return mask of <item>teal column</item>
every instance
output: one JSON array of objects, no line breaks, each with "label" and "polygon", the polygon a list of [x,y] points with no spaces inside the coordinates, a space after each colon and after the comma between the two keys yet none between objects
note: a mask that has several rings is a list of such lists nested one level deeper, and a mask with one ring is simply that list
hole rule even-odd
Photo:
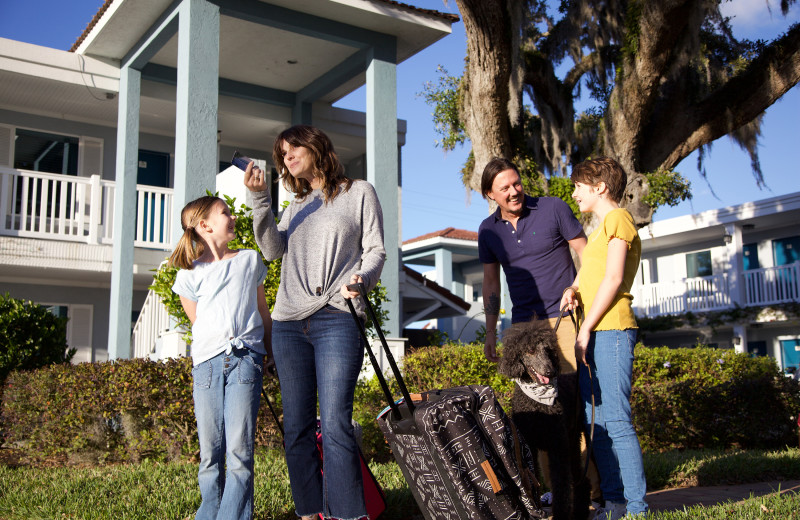
[{"label": "teal column", "polygon": [[452,253],[451,251],[444,249],[437,249],[434,254],[436,277],[436,281],[440,286],[449,291],[453,292],[453,276]]},{"label": "teal column", "polygon": [[180,224],[180,212],[186,203],[215,190],[218,165],[217,152],[219,57],[219,43],[220,21],[219,7],[205,0],[184,0],[179,8],[176,108],[175,171],[172,241],[176,243],[182,232]]},{"label": "teal column", "polygon": [[136,209],[136,191],[138,167],[139,115],[140,110],[141,72],[125,65],[120,72],[120,80],[118,113],[116,162],[111,284],[108,332],[108,348],[109,360],[130,358],[131,320],[133,281],[133,267]]},{"label": "teal column", "polygon": [[399,291],[399,275],[401,267],[401,234],[399,158],[397,134],[397,116],[396,43],[392,40],[369,52],[366,79],[366,135],[367,179],[375,188],[382,207],[384,228],[384,243],[387,255],[381,278],[382,283],[386,289],[389,300],[385,308],[388,312],[388,318],[384,326],[386,335],[392,337],[400,337],[402,324],[402,310]]}]

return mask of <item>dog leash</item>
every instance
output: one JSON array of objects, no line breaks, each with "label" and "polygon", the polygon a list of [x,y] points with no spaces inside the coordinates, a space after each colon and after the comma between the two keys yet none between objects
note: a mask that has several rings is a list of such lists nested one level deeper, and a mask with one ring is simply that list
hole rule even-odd
[{"label": "dog leash", "polygon": [[[590,381],[591,401],[592,406],[591,411],[591,419],[588,439],[587,440],[587,454],[583,472],[582,480],[587,478],[593,445],[593,438],[595,423],[595,399],[592,372],[587,362],[583,362],[588,372]],[[577,337],[583,316],[583,312],[582,307],[577,306],[574,313],[565,305],[560,312],[554,327],[554,331],[557,331],[562,318],[566,311],[573,323]]]}]

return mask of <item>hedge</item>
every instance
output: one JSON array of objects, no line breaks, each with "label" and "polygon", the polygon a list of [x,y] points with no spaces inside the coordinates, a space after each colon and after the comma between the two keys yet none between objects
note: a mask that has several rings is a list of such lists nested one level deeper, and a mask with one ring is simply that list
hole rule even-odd
[{"label": "hedge", "polygon": [[[30,452],[44,456],[65,455],[83,460],[136,461],[148,458],[171,460],[196,454],[198,448],[192,396],[191,358],[181,358],[158,362],[140,359],[111,362],[53,366],[31,371],[14,372],[7,379],[2,411],[5,442],[28,448]],[[265,415],[269,410],[263,405],[259,413],[258,439],[263,445],[277,442],[274,418]],[[275,381],[268,381],[265,386],[272,395],[278,395]]]},{"label": "hedge", "polygon": [[[53,366],[37,370],[12,372],[7,381],[2,410],[6,441],[42,455],[57,454],[100,460],[172,459],[196,455],[197,445],[191,390],[191,359],[185,358],[163,362],[137,360]],[[797,443],[796,422],[800,408],[800,384],[782,376],[774,360],[705,347],[686,349],[652,348],[636,346],[632,403],[634,422],[644,451],[696,448],[771,448]],[[495,365],[485,361],[481,345],[453,344],[416,350],[404,358],[404,376],[411,392],[471,384],[491,384],[508,413],[513,383],[498,374]],[[363,427],[363,445],[366,457],[387,460],[392,457],[374,418],[388,404],[375,377],[358,382],[353,415]],[[281,441],[267,406],[261,406],[257,437],[258,445],[277,446]],[[276,379],[266,379],[265,388],[280,415],[280,397]],[[394,396],[400,396],[394,381],[390,380]]]}]

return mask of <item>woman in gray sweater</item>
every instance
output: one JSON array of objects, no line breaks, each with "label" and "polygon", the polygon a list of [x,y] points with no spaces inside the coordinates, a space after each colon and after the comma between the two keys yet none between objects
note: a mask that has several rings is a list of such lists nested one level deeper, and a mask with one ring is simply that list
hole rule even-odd
[{"label": "woman in gray sweater", "polygon": [[[351,422],[355,387],[365,353],[359,332],[349,313],[345,300],[358,294],[347,290],[347,284],[363,282],[369,291],[377,284],[385,260],[382,213],[374,188],[367,182],[348,179],[329,139],[320,129],[299,124],[286,130],[275,139],[273,160],[284,186],[295,195],[277,226],[271,209],[272,203],[264,173],[251,163],[245,173],[245,184],[253,193],[254,232],[258,245],[267,260],[282,258],[281,278],[274,310],[272,336],[273,354],[280,381],[284,418],[286,456],[296,513],[305,520],[321,512],[325,518],[348,520],[364,517],[366,513],[357,447]],[[315,442],[317,398],[325,447],[324,468],[320,468]],[[356,299],[356,308],[364,318],[363,303]]]}]

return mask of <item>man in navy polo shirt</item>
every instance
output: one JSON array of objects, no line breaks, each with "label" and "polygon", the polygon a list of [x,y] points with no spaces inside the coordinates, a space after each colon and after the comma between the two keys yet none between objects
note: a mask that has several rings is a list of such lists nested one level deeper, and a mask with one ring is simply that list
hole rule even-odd
[{"label": "man in navy polo shirt", "polygon": [[[496,362],[496,327],[500,309],[500,265],[504,271],[512,303],[512,323],[529,321],[534,316],[538,319],[549,319],[553,326],[558,316],[562,291],[573,284],[576,273],[569,249],[571,246],[580,257],[587,240],[583,229],[565,201],[554,197],[529,197],[524,194],[519,173],[515,165],[506,159],[494,158],[487,165],[482,173],[481,187],[483,196],[497,203],[497,210],[481,223],[479,230],[479,257],[484,266],[483,294],[486,323],[485,355],[489,361]],[[558,335],[560,351],[559,356],[562,373],[576,372],[575,352],[575,332],[570,325],[559,327]]]}]

